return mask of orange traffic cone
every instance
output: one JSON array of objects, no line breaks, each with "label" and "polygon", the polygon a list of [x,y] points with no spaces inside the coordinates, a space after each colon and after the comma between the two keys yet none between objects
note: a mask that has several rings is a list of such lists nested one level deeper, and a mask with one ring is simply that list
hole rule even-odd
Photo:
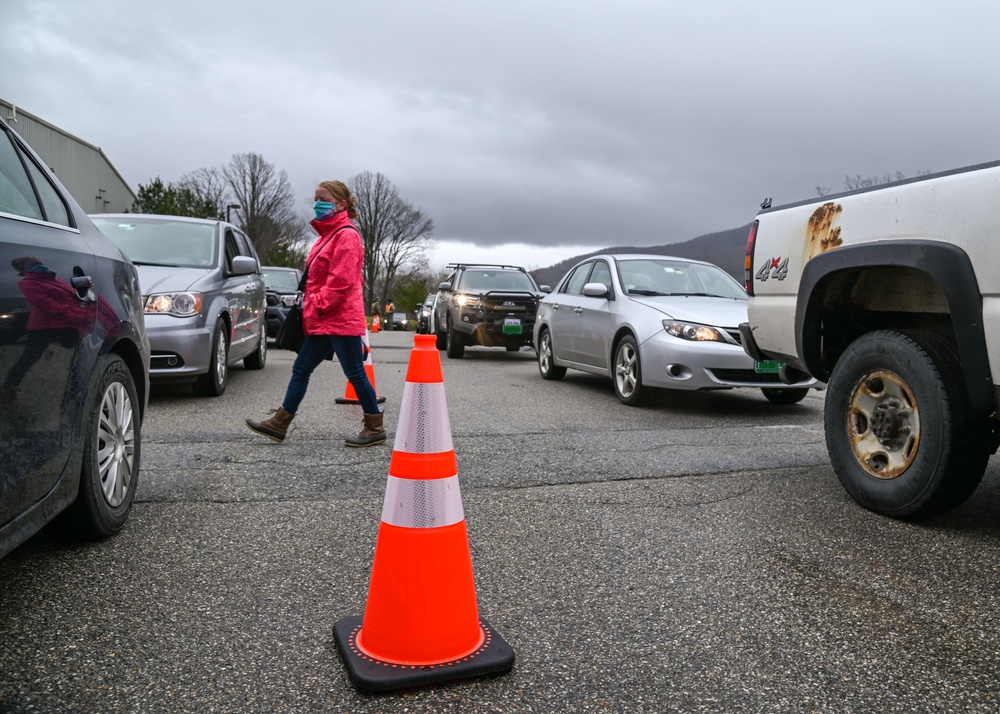
[{"label": "orange traffic cone", "polygon": [[372,317],[371,332],[376,333],[380,331],[380,320],[377,314]]},{"label": "orange traffic cone", "polygon": [[[363,337],[364,369],[373,388],[377,393],[369,339],[367,332]],[[335,399],[336,404],[360,404],[357,394],[349,380],[347,380],[344,397]],[[378,404],[385,403],[385,397],[377,397]]]},{"label": "orange traffic cone", "polygon": [[334,637],[352,682],[363,692],[379,692],[508,671],[514,665],[514,651],[478,613],[470,550],[447,411],[440,357],[434,335],[416,335],[407,373],[389,471],[364,617],[346,617],[334,624]]}]

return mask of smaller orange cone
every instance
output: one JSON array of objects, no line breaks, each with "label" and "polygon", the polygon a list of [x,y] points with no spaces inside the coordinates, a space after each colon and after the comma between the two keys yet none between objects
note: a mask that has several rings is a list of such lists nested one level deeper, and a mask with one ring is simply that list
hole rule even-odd
[{"label": "smaller orange cone", "polygon": [[373,316],[372,321],[371,332],[376,333],[380,331],[380,320],[377,314]]},{"label": "smaller orange cone", "polygon": [[448,416],[440,358],[434,335],[416,335],[406,378],[377,539],[364,617],[345,617],[336,622],[333,635],[350,678],[362,692],[380,692],[510,671],[516,658],[512,649],[478,612],[470,549]]},{"label": "smaller orange cone", "polygon": [[[367,332],[363,337],[363,350],[365,357],[364,364],[364,368],[368,378],[377,395],[377,391],[371,354],[370,344]],[[348,379],[346,386],[344,397],[335,399],[336,404],[360,404],[357,393]],[[377,400],[380,404],[385,402],[385,397],[377,397]]]}]

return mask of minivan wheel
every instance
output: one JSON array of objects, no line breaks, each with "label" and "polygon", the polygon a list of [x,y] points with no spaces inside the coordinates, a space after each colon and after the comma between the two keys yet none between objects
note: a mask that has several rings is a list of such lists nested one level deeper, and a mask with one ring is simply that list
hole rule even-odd
[{"label": "minivan wheel", "polygon": [[258,370],[263,369],[266,364],[267,352],[267,332],[266,323],[262,321],[259,336],[259,343],[255,351],[244,359],[244,366],[250,370]]},{"label": "minivan wheel", "polygon": [[94,392],[95,396],[87,411],[86,433],[79,491],[76,500],[60,517],[56,525],[62,534],[92,539],[106,538],[121,529],[128,517],[133,501],[139,473],[141,438],[139,401],[132,376],[121,356],[112,355],[105,367]]},{"label": "minivan wheel", "polygon": [[224,393],[228,375],[228,341],[225,321],[220,321],[217,326],[212,345],[212,354],[209,371],[197,379],[195,386],[196,392],[204,396],[219,396]]}]

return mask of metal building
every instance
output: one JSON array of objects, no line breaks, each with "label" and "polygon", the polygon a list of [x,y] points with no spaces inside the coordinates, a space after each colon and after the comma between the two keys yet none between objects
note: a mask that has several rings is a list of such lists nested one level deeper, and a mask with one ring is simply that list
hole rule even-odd
[{"label": "metal building", "polygon": [[111,212],[123,212],[131,209],[138,198],[101,149],[78,138],[0,98],[0,114],[8,123],[41,157],[83,209],[88,213]]}]

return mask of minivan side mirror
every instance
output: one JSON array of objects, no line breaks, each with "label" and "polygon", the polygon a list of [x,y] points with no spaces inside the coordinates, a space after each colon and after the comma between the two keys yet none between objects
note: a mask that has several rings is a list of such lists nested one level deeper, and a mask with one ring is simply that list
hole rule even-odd
[{"label": "minivan side mirror", "polygon": [[232,269],[231,273],[234,275],[249,275],[258,273],[257,262],[254,258],[247,256],[235,256],[232,261]]}]

